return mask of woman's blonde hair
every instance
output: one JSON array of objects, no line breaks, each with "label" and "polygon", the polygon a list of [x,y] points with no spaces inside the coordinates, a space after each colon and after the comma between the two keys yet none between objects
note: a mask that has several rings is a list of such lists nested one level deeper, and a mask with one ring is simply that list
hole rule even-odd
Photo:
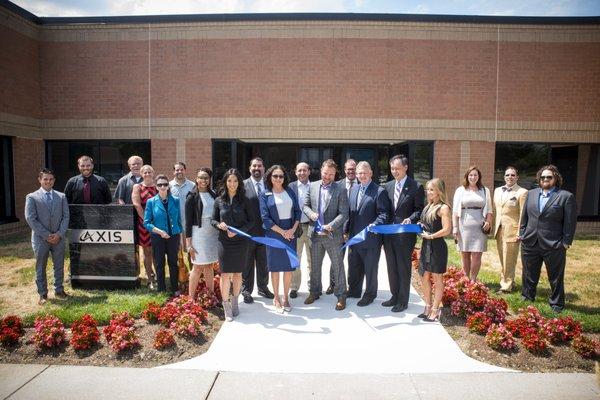
[{"label": "woman's blonde hair", "polygon": [[140,173],[142,173],[146,170],[151,170],[149,171],[155,172],[152,166],[147,164],[145,165],[143,165],[140,169]]},{"label": "woman's blonde hair", "polygon": [[434,189],[438,192],[439,196],[439,202],[434,203],[429,200],[422,213],[422,218],[425,222],[432,223],[435,219],[437,214],[440,209],[444,204],[450,208],[452,207],[448,204],[444,181],[439,178],[433,178],[426,183],[426,188],[431,184]]}]

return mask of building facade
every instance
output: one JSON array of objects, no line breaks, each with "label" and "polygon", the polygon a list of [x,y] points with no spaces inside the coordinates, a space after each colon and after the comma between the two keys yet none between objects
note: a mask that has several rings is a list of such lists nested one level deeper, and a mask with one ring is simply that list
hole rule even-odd
[{"label": "building facade", "polygon": [[581,231],[600,231],[600,18],[547,18],[332,14],[198,15],[184,16],[40,18],[4,0],[0,4],[0,147],[2,158],[0,236],[23,228],[24,195],[38,187],[36,171],[45,165],[57,171],[57,190],[76,172],[76,158],[84,153],[94,156],[97,172],[113,183],[127,171],[126,158],[138,153],[159,172],[171,174],[173,161],[185,161],[190,172],[202,166],[212,166],[217,176],[232,165],[246,172],[250,158],[260,155],[268,165],[279,162],[291,168],[299,161],[308,161],[316,178],[321,160],[331,157],[342,164],[347,157],[370,161],[378,181],[389,180],[388,158],[401,152],[410,156],[410,173],[422,182],[434,176],[443,178],[451,195],[469,164],[481,167],[485,186],[499,185],[505,165],[520,167],[522,185],[531,186],[538,167],[552,161],[564,174],[567,188],[576,194]]}]

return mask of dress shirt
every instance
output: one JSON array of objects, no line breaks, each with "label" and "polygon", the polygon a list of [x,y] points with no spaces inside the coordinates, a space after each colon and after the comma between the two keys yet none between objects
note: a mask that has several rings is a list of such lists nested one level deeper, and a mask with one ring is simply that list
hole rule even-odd
[{"label": "dress shirt", "polygon": [[502,194],[501,198],[504,203],[510,196],[514,186],[509,187],[505,185],[505,186],[502,187]]},{"label": "dress shirt", "polygon": [[326,197],[329,193],[329,191],[331,188],[331,183],[327,185],[325,185],[321,184],[320,188],[319,203],[319,208],[318,206],[319,213],[319,217],[318,217],[321,224],[324,224],[323,211],[323,206],[325,205],[325,201]]},{"label": "dress shirt", "polygon": [[140,176],[137,177],[132,175],[131,172],[119,179],[118,184],[116,190],[114,194],[114,200],[117,201],[120,199],[126,204],[132,204],[132,193],[133,185],[137,184],[142,182],[142,177]]},{"label": "dress shirt", "polygon": [[[80,174],[69,179],[65,187],[64,193],[69,204],[108,204],[112,202],[112,199],[109,187],[105,179],[97,175],[93,174],[88,177],[87,178]],[[85,202],[84,188],[86,179],[89,183],[90,193],[90,202]]]},{"label": "dress shirt", "polygon": [[394,209],[398,207],[397,206],[402,190],[405,185],[407,179],[406,175],[404,178],[399,181],[396,181],[395,185],[394,196]]},{"label": "dress shirt", "polygon": [[185,226],[185,203],[188,193],[195,188],[195,183],[188,179],[185,179],[181,185],[174,179],[169,182],[170,190],[172,195],[179,198],[181,219],[182,226]]},{"label": "dress shirt", "polygon": [[[301,207],[302,209],[303,202],[306,196],[310,189],[310,182],[304,183],[303,183],[299,181],[297,182],[298,194],[298,200]],[[301,216],[301,223],[308,223],[310,220],[306,214],[302,213]]]},{"label": "dress shirt", "polygon": [[356,179],[352,180],[350,180],[347,178],[345,178],[344,181],[346,189],[348,194],[350,193],[350,190],[353,185],[357,183],[357,181]]},{"label": "dress shirt", "polygon": [[543,190],[540,191],[539,198],[539,211],[542,212],[552,193],[556,191],[556,187],[554,187],[546,193],[545,194]]},{"label": "dress shirt", "polygon": [[[262,180],[257,181],[252,177],[251,176],[252,183],[253,181],[253,186],[256,192],[257,196],[259,196],[264,190],[264,184]],[[259,189],[260,187],[260,191]]]}]

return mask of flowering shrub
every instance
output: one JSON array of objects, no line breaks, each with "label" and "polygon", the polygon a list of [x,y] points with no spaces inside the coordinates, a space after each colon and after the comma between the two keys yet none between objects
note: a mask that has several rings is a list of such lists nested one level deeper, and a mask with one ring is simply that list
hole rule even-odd
[{"label": "flowering shrub", "polygon": [[532,332],[537,333],[543,328],[544,320],[535,306],[529,306],[525,309],[519,309],[517,318],[506,322],[506,326],[515,337],[520,337],[524,338],[528,334]]},{"label": "flowering shrub", "polygon": [[490,318],[493,323],[499,324],[505,322],[508,308],[508,303],[503,299],[488,298],[483,311],[486,315],[486,316]]},{"label": "flowering shrub", "polygon": [[510,331],[502,324],[492,324],[489,328],[487,333],[485,337],[486,344],[493,349],[498,350],[503,350],[505,351],[510,350],[516,347],[516,342],[513,337]]},{"label": "flowering shrub", "polygon": [[161,310],[161,306],[158,303],[154,302],[149,302],[146,306],[141,315],[144,319],[150,323],[157,323],[158,321],[158,317]]},{"label": "flowering shrub", "polygon": [[72,323],[71,328],[71,332],[72,336],[70,342],[75,350],[84,350],[89,349],[98,343],[100,338],[100,334],[97,325],[97,321],[87,313],[80,318]]},{"label": "flowering shrub", "polygon": [[207,321],[208,317],[208,314],[202,306],[192,300],[187,296],[180,296],[175,298],[163,306],[159,314],[158,319],[163,326],[170,327],[179,316],[185,313],[191,314],[197,317],[202,322]]},{"label": "flowering shrub", "polygon": [[553,343],[557,343],[566,342],[581,334],[582,330],[581,324],[570,316],[560,318],[555,318],[548,320],[544,323],[543,328],[549,340]]},{"label": "flowering shrub", "polygon": [[600,341],[591,339],[587,337],[582,335],[577,335],[573,340],[571,344],[572,347],[576,353],[585,358],[598,358],[600,355]]},{"label": "flowering shrub", "polygon": [[158,320],[160,324],[168,328],[171,324],[177,317],[180,313],[179,309],[175,303],[169,302],[162,307],[160,311],[158,316]]},{"label": "flowering shrub", "polygon": [[120,313],[113,313],[110,320],[109,325],[104,328],[103,330],[106,340],[110,345],[112,342],[115,330],[119,327],[128,327],[133,328],[135,321],[131,317],[128,312],[124,312]]},{"label": "flowering shrub", "polygon": [[190,312],[185,311],[181,314],[175,319],[171,325],[171,329],[173,329],[176,334],[183,336],[197,336],[203,331],[202,322],[198,316]]},{"label": "flowering shrub", "polygon": [[57,347],[67,340],[63,323],[56,317],[49,315],[37,317],[34,324],[35,330],[32,341],[39,349]]},{"label": "flowering shrub", "polygon": [[139,341],[135,333],[135,329],[133,326],[119,325],[115,325],[111,334],[111,339],[109,343],[112,350],[116,352],[120,352],[129,349],[133,348],[139,345]]},{"label": "flowering shrub", "polygon": [[202,308],[207,309],[215,307],[219,304],[219,300],[215,294],[210,294],[205,286],[204,288],[196,292],[197,296],[197,301]]},{"label": "flowering shrub", "polygon": [[464,297],[460,297],[451,304],[451,313],[458,317],[465,318],[470,315],[476,311],[465,301]]},{"label": "flowering shrub", "polygon": [[525,348],[532,353],[539,353],[543,352],[547,349],[548,343],[543,331],[530,329],[523,335],[522,343]]},{"label": "flowering shrub", "polygon": [[464,298],[471,308],[475,310],[482,310],[488,300],[488,288],[483,282],[479,281],[471,281],[465,288],[464,294]]},{"label": "flowering shrub", "polygon": [[467,317],[466,325],[469,331],[482,335],[486,334],[488,330],[492,323],[492,320],[483,312],[475,312],[475,313]]},{"label": "flowering shrub", "polygon": [[450,280],[444,284],[444,289],[443,293],[442,302],[445,305],[450,305],[459,298],[459,295],[458,290],[456,287],[456,281]]},{"label": "flowering shrub", "polygon": [[5,317],[0,320],[0,345],[7,346],[16,344],[23,335],[24,331],[22,321],[18,316],[10,315]]},{"label": "flowering shrub", "polygon": [[156,333],[154,342],[153,347],[159,350],[175,345],[175,340],[173,335],[171,331],[164,328],[160,328]]},{"label": "flowering shrub", "polygon": [[444,283],[451,281],[455,282],[461,279],[466,276],[465,275],[463,269],[459,267],[453,266],[449,266],[447,269],[446,273],[444,273],[443,278]]}]

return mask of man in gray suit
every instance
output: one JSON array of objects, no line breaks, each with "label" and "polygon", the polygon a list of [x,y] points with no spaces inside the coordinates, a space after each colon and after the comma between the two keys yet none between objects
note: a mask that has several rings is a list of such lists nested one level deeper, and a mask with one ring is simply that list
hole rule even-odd
[{"label": "man in gray suit", "polygon": [[562,177],[555,165],[549,165],[541,168],[537,173],[536,177],[540,187],[530,190],[522,212],[520,230],[518,238],[521,242],[522,266],[522,299],[531,301],[535,300],[537,285],[539,281],[542,263],[545,263],[551,289],[549,304],[555,312],[561,312],[565,306],[564,276],[566,263],[566,253],[572,244],[576,227],[577,212],[575,198],[573,194],[561,188],[562,184]]},{"label": "man in gray suit", "polygon": [[46,268],[49,253],[51,253],[54,270],[54,284],[56,297],[61,298],[69,297],[63,288],[64,272],[64,259],[65,237],[69,222],[69,209],[67,200],[64,194],[53,190],[55,179],[53,171],[48,169],[44,169],[39,172],[38,180],[41,186],[38,190],[26,196],[25,211],[25,218],[32,231],[32,246],[36,259],[36,283],[39,296],[38,304],[42,305],[46,303],[48,291],[47,287]]},{"label": "man in gray suit", "polygon": [[[309,179],[310,171],[310,166],[304,162],[299,162],[296,167],[295,173],[298,179],[295,181],[289,184],[289,187],[295,192],[301,207],[304,203],[304,199],[308,193],[310,188],[310,183]],[[309,219],[303,212],[302,214],[300,224],[302,231],[302,236],[297,239],[297,244],[296,246],[298,258],[302,258],[303,249],[306,248],[308,271],[310,277],[311,265],[311,253],[310,248],[311,242],[308,236],[309,224]],[[296,268],[292,275],[292,281],[290,287],[290,298],[297,298],[299,288],[301,284],[301,268]]]},{"label": "man in gray suit", "polygon": [[[334,292],[338,300],[335,310],[343,310],[346,305],[346,279],[341,248],[343,241],[343,225],[348,217],[348,201],[345,188],[334,181],[337,167],[334,161],[330,159],[323,162],[321,168],[321,180],[311,183],[308,195],[304,199],[303,213],[310,218],[308,235],[311,239],[311,250],[312,266],[310,274],[310,293],[304,303],[311,304],[320,297],[322,290],[322,281],[321,272],[323,259],[326,251],[331,261],[331,267],[334,272],[335,285]],[[316,230],[317,220],[322,229]]]}]

